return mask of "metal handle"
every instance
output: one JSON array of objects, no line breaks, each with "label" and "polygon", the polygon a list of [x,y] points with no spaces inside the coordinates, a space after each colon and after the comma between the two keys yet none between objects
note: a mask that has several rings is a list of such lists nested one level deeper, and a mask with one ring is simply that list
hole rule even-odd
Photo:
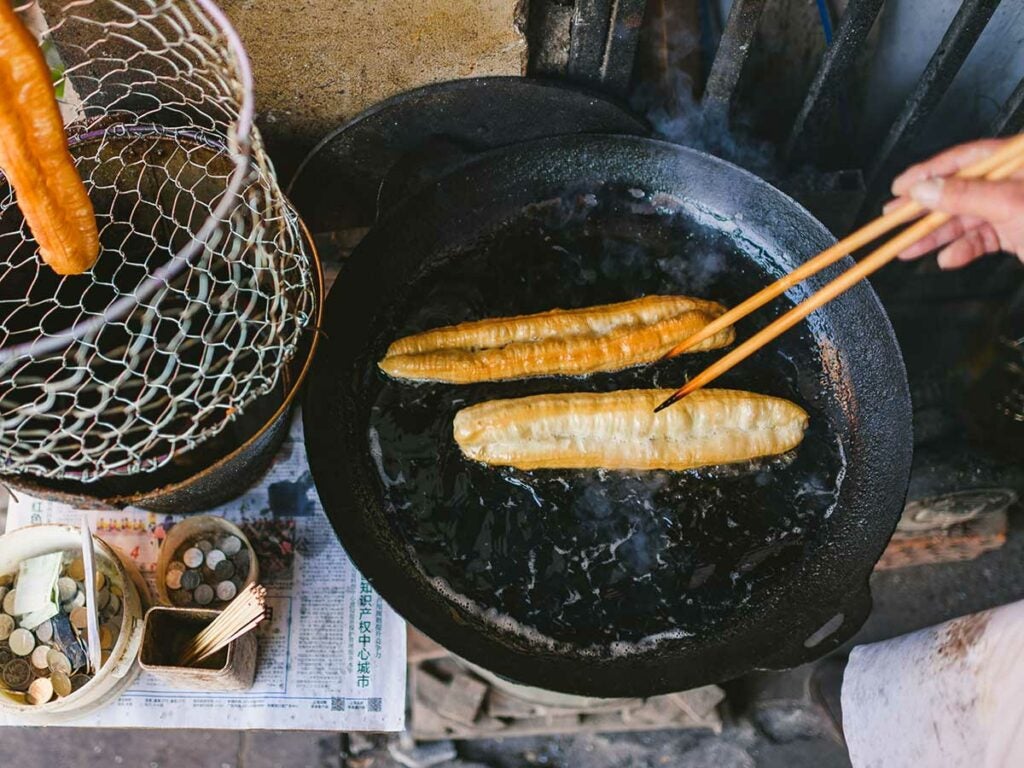
[{"label": "metal handle", "polygon": [[777,653],[764,661],[762,668],[776,670],[796,667],[823,656],[841,645],[852,637],[861,627],[871,610],[872,600],[869,586],[866,582],[862,589],[852,594],[849,598],[838,603],[831,607],[823,607],[813,630],[805,636],[793,636],[787,644]]}]

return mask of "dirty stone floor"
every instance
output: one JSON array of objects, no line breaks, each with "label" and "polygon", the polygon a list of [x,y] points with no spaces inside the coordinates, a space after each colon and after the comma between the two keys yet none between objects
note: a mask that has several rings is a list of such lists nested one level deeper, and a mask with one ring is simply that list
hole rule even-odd
[{"label": "dirty stone floor", "polygon": [[389,749],[385,739],[353,739],[337,734],[215,731],[127,731],[112,729],[25,728],[9,729],[0,735],[1,764],[13,768],[314,768],[518,768],[538,765],[547,768],[846,768],[849,764],[844,749],[825,736],[775,744],[747,725],[728,727],[719,736],[706,732],[655,732],[606,736],[592,735],[436,743],[426,750],[405,750],[395,742]]}]

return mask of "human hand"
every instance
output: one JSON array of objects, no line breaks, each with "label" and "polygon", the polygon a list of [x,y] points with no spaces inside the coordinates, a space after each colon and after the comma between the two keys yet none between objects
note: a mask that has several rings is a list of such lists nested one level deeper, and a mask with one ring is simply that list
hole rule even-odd
[{"label": "human hand", "polygon": [[937,259],[940,269],[955,269],[966,265],[987,253],[1005,251],[1015,254],[1024,264],[1024,171],[1004,181],[989,181],[982,179],[963,179],[952,176],[964,167],[980,160],[1002,147],[1010,139],[994,139],[971,142],[954,147],[908,169],[893,181],[892,192],[897,199],[886,205],[888,211],[910,198],[927,209],[951,214],[953,218],[933,233],[901,253],[899,257],[904,260],[916,259],[937,248],[942,248]]}]

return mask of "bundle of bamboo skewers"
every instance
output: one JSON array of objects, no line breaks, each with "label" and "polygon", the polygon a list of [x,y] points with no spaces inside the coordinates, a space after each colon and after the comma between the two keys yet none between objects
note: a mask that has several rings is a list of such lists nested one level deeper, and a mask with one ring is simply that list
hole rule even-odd
[{"label": "bundle of bamboo skewers", "polygon": [[213,655],[241,636],[256,628],[268,615],[266,604],[266,589],[262,586],[250,584],[207,626],[186,646],[178,660],[179,666],[193,666]]}]

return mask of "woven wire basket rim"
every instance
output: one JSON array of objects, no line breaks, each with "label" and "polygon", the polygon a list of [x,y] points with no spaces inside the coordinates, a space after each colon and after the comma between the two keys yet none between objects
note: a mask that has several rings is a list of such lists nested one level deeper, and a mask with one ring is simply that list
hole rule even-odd
[{"label": "woven wire basket rim", "polygon": [[[225,146],[235,166],[221,201],[207,216],[195,236],[133,291],[108,305],[101,314],[75,323],[59,333],[44,336],[6,348],[0,347],[0,367],[21,356],[47,354],[66,348],[108,323],[121,319],[133,309],[186,270],[209,240],[215,229],[237,203],[236,197],[246,182],[252,165],[251,140],[254,111],[253,80],[250,62],[241,40],[233,26],[221,9],[210,0],[189,0],[210,16],[210,21],[224,37],[237,68],[236,75],[241,86],[241,99],[233,132]],[[109,126],[103,129],[76,136],[69,140],[69,146],[113,132],[116,126]],[[178,129],[167,133],[199,138],[198,133]],[[36,0],[13,5],[16,12],[37,4]],[[144,126],[125,128],[128,133],[145,132]],[[0,182],[6,183],[6,177],[0,171]]]}]

